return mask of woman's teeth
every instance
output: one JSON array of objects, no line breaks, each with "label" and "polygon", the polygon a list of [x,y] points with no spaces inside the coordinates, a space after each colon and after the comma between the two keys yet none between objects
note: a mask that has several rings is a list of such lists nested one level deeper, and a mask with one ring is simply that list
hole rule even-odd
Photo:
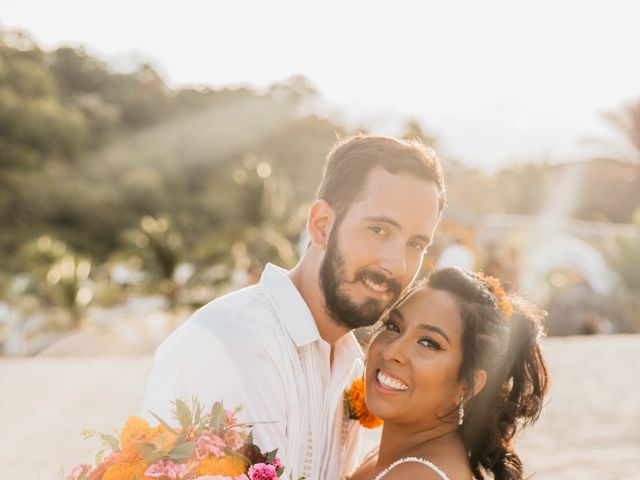
[{"label": "woman's teeth", "polygon": [[365,278],[364,280],[363,278],[363,283],[368,287],[377,292],[378,292],[382,293],[387,291],[389,287],[385,284],[378,284],[367,278]]},{"label": "woman's teeth", "polygon": [[388,388],[399,391],[404,391],[408,390],[408,386],[398,381],[385,376],[382,372],[378,372],[377,378],[380,384],[381,384]]}]

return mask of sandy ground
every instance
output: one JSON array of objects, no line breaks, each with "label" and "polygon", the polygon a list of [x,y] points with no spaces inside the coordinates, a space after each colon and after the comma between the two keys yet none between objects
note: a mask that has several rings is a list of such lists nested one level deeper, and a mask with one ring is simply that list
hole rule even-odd
[{"label": "sandy ground", "polygon": [[[529,430],[519,442],[519,449],[527,467],[527,473],[537,479],[571,480],[640,479],[640,336],[554,338],[544,341],[554,380],[553,390],[540,422]],[[121,425],[127,416],[139,412],[147,377],[151,364],[151,356],[61,356],[42,356],[26,359],[0,359],[0,478],[13,480],[56,479],[62,465],[68,467],[80,460],[90,460],[99,447],[99,439],[82,440],[80,431],[89,428],[108,432]],[[377,432],[368,432],[363,452],[376,443]]]}]

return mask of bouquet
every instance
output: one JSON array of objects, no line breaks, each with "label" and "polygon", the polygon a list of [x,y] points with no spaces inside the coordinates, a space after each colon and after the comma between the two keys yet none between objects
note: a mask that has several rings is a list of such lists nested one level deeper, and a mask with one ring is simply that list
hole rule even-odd
[{"label": "bouquet", "polygon": [[144,418],[130,416],[118,436],[90,431],[83,432],[84,437],[99,436],[107,446],[96,455],[95,464],[77,463],[64,478],[69,480],[274,480],[282,475],[284,468],[277,455],[277,450],[263,453],[253,442],[252,425],[239,423],[236,418],[239,407],[233,411],[225,410],[222,403],[216,402],[209,412],[205,412],[195,397],[190,408],[183,400],[175,400],[173,414],[180,424],[180,428],[174,428],[155,414],[151,413],[160,423],[153,428]]}]

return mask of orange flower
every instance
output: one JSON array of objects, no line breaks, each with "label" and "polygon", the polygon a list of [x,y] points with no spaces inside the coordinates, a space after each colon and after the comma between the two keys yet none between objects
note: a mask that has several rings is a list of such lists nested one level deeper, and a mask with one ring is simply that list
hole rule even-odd
[{"label": "orange flower", "polygon": [[151,428],[146,420],[140,417],[134,416],[129,416],[123,429],[120,434],[120,445],[123,450],[127,449],[132,444],[137,443],[146,438],[150,435],[152,429]]},{"label": "orange flower", "polygon": [[345,393],[345,400],[350,418],[358,420],[360,424],[367,428],[371,429],[376,428],[382,425],[383,421],[369,411],[366,405],[366,395],[364,378],[359,378],[354,381],[349,389]]},{"label": "orange flower", "polygon": [[246,472],[246,463],[241,459],[232,455],[227,455],[222,457],[209,456],[200,461],[193,471],[197,476],[212,475],[222,475],[234,477],[242,474]]},{"label": "orange flower", "polygon": [[501,311],[510,319],[513,313],[513,308],[511,303],[507,300],[505,292],[500,282],[497,278],[493,277],[484,274],[480,274],[482,279],[489,287],[492,292],[498,300],[498,306]]},{"label": "orange flower", "polygon": [[134,463],[119,463],[109,466],[100,480],[152,480],[145,477],[144,472],[146,471],[147,467],[144,461],[140,460]]},{"label": "orange flower", "polygon": [[127,463],[131,464],[136,462],[140,460],[141,458],[138,451],[133,444],[129,444],[127,448],[123,450],[118,454],[117,459],[117,463]]},{"label": "orange flower", "polygon": [[145,419],[135,416],[129,416],[123,429],[120,434],[120,445],[122,450],[127,450],[132,446],[139,443],[152,440],[159,436],[163,436],[164,437],[165,444],[171,443],[171,447],[175,441],[175,436],[169,432],[161,425],[152,428]]}]

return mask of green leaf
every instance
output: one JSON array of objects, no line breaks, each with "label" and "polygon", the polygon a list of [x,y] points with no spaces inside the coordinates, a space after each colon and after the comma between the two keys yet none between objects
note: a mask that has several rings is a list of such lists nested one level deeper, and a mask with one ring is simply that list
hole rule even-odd
[{"label": "green leaf", "polygon": [[284,472],[284,467],[282,467],[278,469],[277,468],[276,473],[277,477],[280,477]]},{"label": "green leaf", "polygon": [[180,399],[178,399],[174,402],[175,406],[174,415],[179,422],[184,431],[190,432],[192,425],[192,414],[189,408],[185,402]]},{"label": "green leaf", "polygon": [[197,397],[194,396],[192,399],[192,404],[193,408],[192,409],[194,413],[194,419],[197,421],[195,422],[199,421],[202,414],[203,408],[199,401],[198,401]]},{"label": "green leaf", "polygon": [[113,452],[119,452],[120,450],[119,441],[115,436],[108,434],[102,433],[98,433],[98,434],[105,443],[109,446],[110,446]]},{"label": "green leaf", "polygon": [[135,445],[137,450],[147,465],[151,465],[157,462],[162,458],[162,453],[154,444],[147,443],[143,444],[139,444]]},{"label": "green leaf", "polygon": [[156,414],[152,411],[148,410],[151,415],[159,421],[159,423],[163,425],[165,429],[166,429],[171,433],[178,436],[178,432],[166,422]]},{"label": "green leaf", "polygon": [[227,455],[236,457],[242,460],[247,465],[251,465],[251,461],[249,458],[237,451],[233,451],[225,446],[224,450]]},{"label": "green leaf", "polygon": [[180,444],[176,444],[168,453],[169,458],[175,461],[184,461],[189,459],[192,455],[196,447],[196,442],[185,442]]},{"label": "green leaf", "polygon": [[266,460],[266,462],[264,463],[271,464],[275,458],[277,454],[277,449],[267,453]]},{"label": "green leaf", "polygon": [[217,433],[219,432],[222,421],[224,417],[224,410],[222,402],[215,402],[212,407],[210,420],[209,427]]},{"label": "green leaf", "polygon": [[245,443],[246,444],[253,444],[254,442],[253,436],[253,432],[251,431],[247,436]]},{"label": "green leaf", "polygon": [[99,465],[102,461],[105,450],[103,449],[97,452],[95,456],[95,461],[96,465]]},{"label": "green leaf", "polygon": [[185,431],[181,431],[178,435],[174,443],[176,445],[181,444],[187,442],[187,437]]}]

